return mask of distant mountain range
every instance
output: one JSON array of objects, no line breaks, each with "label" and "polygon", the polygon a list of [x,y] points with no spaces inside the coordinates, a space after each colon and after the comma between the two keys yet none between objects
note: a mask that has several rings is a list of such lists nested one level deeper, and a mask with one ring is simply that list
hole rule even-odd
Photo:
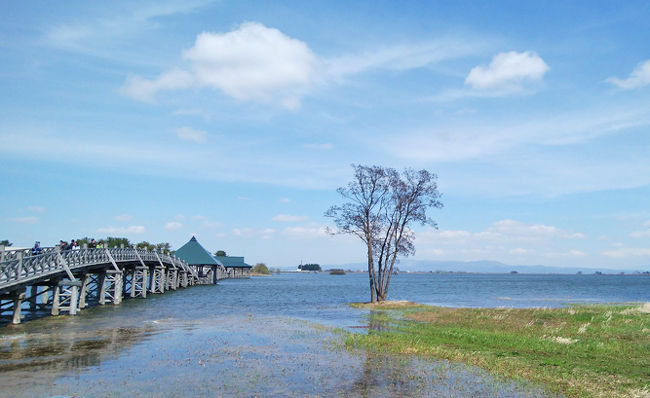
[{"label": "distant mountain range", "polygon": [[[581,267],[562,267],[539,265],[510,265],[495,261],[450,261],[410,260],[406,259],[401,261],[397,266],[401,271],[407,271],[411,272],[420,271],[464,272],[481,273],[508,273],[512,272],[534,274],[538,273],[547,274],[551,273],[562,274],[574,274],[580,272],[587,274],[599,272],[606,274],[611,274],[643,272],[650,270],[650,266],[640,269],[612,269]],[[347,263],[349,264],[327,265],[323,266],[323,269],[334,268],[340,268],[356,270],[363,270],[367,268],[366,263]]]}]

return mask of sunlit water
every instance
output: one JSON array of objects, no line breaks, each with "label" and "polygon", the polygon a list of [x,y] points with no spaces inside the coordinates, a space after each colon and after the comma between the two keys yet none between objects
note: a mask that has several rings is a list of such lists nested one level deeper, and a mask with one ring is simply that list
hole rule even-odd
[{"label": "sunlit water", "polygon": [[[125,396],[157,397],[186,396],[433,396],[513,397],[550,396],[534,386],[494,378],[479,369],[440,361],[374,355],[344,348],[342,335],[334,329],[364,330],[366,311],[349,308],[346,303],[368,300],[367,275],[283,274],[247,280],[225,280],[214,286],[199,286],[142,299],[127,300],[118,306],[94,307],[83,311],[77,316],[46,317],[0,330],[0,396],[29,397],[70,396],[86,397]],[[569,303],[634,302],[650,301],[648,276],[540,275],[423,275],[401,274],[393,277],[389,298],[446,306],[497,307],[561,306]]]}]

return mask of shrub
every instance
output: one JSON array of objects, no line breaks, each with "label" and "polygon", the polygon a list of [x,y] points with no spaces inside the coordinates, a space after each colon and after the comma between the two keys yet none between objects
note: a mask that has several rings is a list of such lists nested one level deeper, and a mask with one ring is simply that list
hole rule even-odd
[{"label": "shrub", "polygon": [[270,273],[268,268],[267,267],[264,263],[258,263],[252,268],[252,272],[254,273],[263,274],[268,274]]}]

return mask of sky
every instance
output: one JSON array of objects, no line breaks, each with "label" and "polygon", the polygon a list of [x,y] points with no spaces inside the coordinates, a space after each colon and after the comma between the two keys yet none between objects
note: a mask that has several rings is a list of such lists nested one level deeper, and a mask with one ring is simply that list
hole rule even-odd
[{"label": "sky", "polygon": [[264,262],[273,267],[294,268],[300,263],[343,264],[364,262],[363,242],[352,236],[328,235],[325,211],[342,200],[335,190],[352,179],[352,164],[422,169],[436,173],[444,207],[429,212],[439,227],[415,226],[416,260],[447,261],[493,260],[510,264],[647,270],[650,264],[650,3],[643,1],[455,2],[439,1],[296,2],[287,1],[147,1],[0,2],[0,238],[28,248],[37,240],[45,246],[80,237],[126,236],[132,241],[167,242],[177,249],[194,235],[207,249],[245,257],[248,263]]}]

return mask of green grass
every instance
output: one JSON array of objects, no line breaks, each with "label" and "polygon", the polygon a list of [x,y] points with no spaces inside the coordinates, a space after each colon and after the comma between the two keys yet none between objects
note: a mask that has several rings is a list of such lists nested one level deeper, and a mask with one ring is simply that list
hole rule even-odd
[{"label": "green grass", "polygon": [[408,355],[416,355],[458,361],[481,367],[499,376],[523,379],[542,385],[547,389],[571,397],[650,397],[650,304],[621,306],[615,305],[580,306],[551,309],[459,309],[424,306],[389,306],[384,308],[375,304],[369,317],[370,329],[368,335],[352,334],[346,340],[347,346]]}]

